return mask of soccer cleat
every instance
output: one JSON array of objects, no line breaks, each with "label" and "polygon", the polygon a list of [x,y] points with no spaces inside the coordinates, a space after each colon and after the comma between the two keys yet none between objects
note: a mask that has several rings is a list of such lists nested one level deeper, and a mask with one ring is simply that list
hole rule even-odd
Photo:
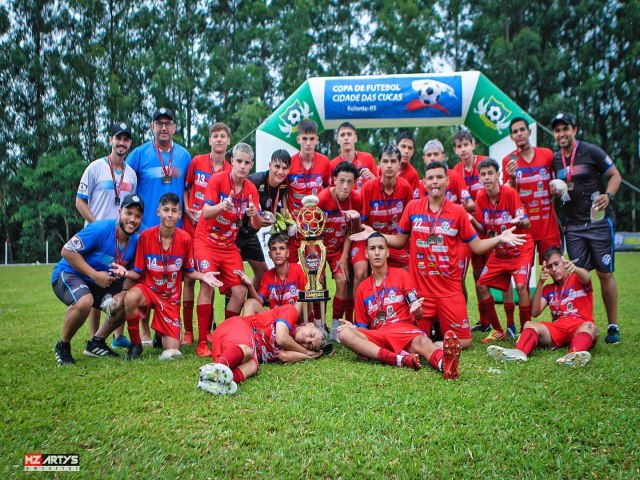
[{"label": "soccer cleat", "polygon": [[198,384],[198,388],[207,392],[213,395],[228,395],[235,394],[237,390],[237,386],[236,382],[232,381],[229,383],[223,383],[213,382],[205,380],[199,380]]},{"label": "soccer cleat", "polygon": [[490,357],[497,361],[520,362],[525,362],[529,359],[526,354],[520,350],[516,349],[508,349],[495,345],[491,345],[487,348],[487,352]]},{"label": "soccer cleat", "polygon": [[411,368],[414,370],[418,370],[422,368],[422,366],[420,362],[419,355],[415,354],[407,354],[409,355],[404,355],[402,358],[401,364],[402,366]]},{"label": "soccer cleat", "polygon": [[87,341],[87,343],[83,354],[90,357],[118,357],[119,355],[110,348],[109,348],[104,339],[99,338],[94,336],[91,340]]},{"label": "soccer cleat", "polygon": [[224,364],[216,363],[211,363],[201,366],[199,369],[199,376],[200,380],[204,380],[212,382],[224,383],[229,384],[233,379],[233,374],[230,368]]},{"label": "soccer cleat", "polygon": [[502,331],[493,330],[488,336],[481,340],[481,343],[488,343],[494,341],[502,341],[506,339],[506,334]]},{"label": "soccer cleat", "polygon": [[69,343],[65,343],[60,340],[56,345],[54,351],[56,360],[59,366],[76,364],[73,358],[71,354],[71,346]]},{"label": "soccer cleat", "polygon": [[183,356],[179,349],[165,349],[159,357],[159,360],[164,361],[168,361],[177,359]]},{"label": "soccer cleat", "polygon": [[486,333],[490,331],[491,331],[492,327],[490,325],[484,326],[479,322],[478,322],[471,328],[471,332],[479,332]]},{"label": "soccer cleat", "polygon": [[617,324],[610,324],[607,330],[607,334],[605,338],[605,343],[608,344],[616,344],[620,342],[620,332]]},{"label": "soccer cleat", "polygon": [[147,339],[142,339],[142,343],[141,344],[145,347],[152,347],[153,343],[153,341],[149,338],[145,338]]},{"label": "soccer cleat", "polygon": [[131,344],[131,345],[128,349],[126,354],[124,358],[124,360],[128,361],[137,359],[141,356],[143,349],[143,345],[141,344]]},{"label": "soccer cleat", "polygon": [[156,333],[155,334],[152,343],[152,347],[155,348],[161,348],[163,347],[162,342],[162,336]]},{"label": "soccer cleat", "polygon": [[125,335],[121,335],[117,338],[113,338],[111,345],[112,348],[127,348],[131,346],[131,343]]},{"label": "soccer cleat", "polygon": [[212,353],[208,346],[207,341],[202,341],[204,342],[199,342],[196,348],[196,355],[202,357],[210,357]]},{"label": "soccer cleat", "polygon": [[505,333],[506,333],[507,338],[511,339],[515,339],[517,336],[517,332],[515,324],[511,324],[513,325],[508,325]]},{"label": "soccer cleat", "polygon": [[591,359],[591,354],[587,351],[577,351],[575,352],[570,352],[564,356],[557,359],[556,363],[560,365],[564,365],[572,367],[582,367],[588,364]]},{"label": "soccer cleat", "polygon": [[458,371],[459,359],[461,351],[461,348],[459,340],[457,336],[453,331],[449,330],[445,334],[443,342],[443,349],[444,353],[443,362],[443,377],[447,380],[457,380],[459,372]]},{"label": "soccer cleat", "polygon": [[193,331],[185,331],[183,338],[181,343],[184,345],[192,345],[194,341]]}]

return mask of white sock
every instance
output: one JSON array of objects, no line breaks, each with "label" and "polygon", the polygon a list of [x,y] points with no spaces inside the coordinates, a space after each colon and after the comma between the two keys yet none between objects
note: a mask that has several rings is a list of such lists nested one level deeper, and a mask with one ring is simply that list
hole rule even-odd
[{"label": "white sock", "polygon": [[402,364],[403,355],[397,355],[397,365],[399,368]]}]

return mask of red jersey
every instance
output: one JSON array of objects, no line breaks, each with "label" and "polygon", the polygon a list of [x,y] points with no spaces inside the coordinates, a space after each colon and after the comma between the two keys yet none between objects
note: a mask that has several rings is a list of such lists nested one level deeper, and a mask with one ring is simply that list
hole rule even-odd
[{"label": "red jersey", "polygon": [[574,273],[569,276],[561,286],[554,284],[548,284],[543,287],[542,297],[547,300],[549,307],[552,312],[554,321],[567,316],[572,316],[582,318],[589,321],[593,321],[593,299],[592,286],[591,282],[584,286],[580,281],[578,275]]},{"label": "red jersey", "polygon": [[160,297],[170,303],[179,305],[181,299],[182,283],[182,271],[194,272],[194,265],[192,243],[190,235],[180,228],[176,228],[171,246],[168,251],[163,250],[159,232],[160,226],[156,226],[144,230],[140,235],[134,263],[134,271],[142,275],[141,282],[148,287]]},{"label": "red jersey", "polygon": [[347,230],[347,225],[344,213],[347,210],[351,210],[362,211],[362,199],[359,193],[352,191],[350,195],[342,202],[339,205],[337,199],[332,193],[332,186],[321,191],[318,196],[319,198],[318,207],[323,210],[326,216],[326,222],[322,237],[326,250],[327,256],[341,251],[345,242]]},{"label": "red jersey", "polygon": [[211,162],[211,154],[202,154],[194,157],[189,166],[185,180],[185,188],[189,190],[189,198],[188,207],[197,211],[201,211],[204,205],[206,191],[209,180],[212,174],[222,172],[231,171],[232,167],[227,161],[224,161],[220,170],[212,171]]},{"label": "red jersey", "polygon": [[398,232],[410,235],[409,273],[417,288],[419,297],[447,297],[462,293],[461,284],[462,262],[464,257],[460,258],[461,242],[471,242],[477,235],[463,207],[445,200],[438,212],[432,212],[428,205],[428,198],[411,201],[403,213]]},{"label": "red jersey", "polygon": [[[497,202],[494,204],[489,198],[485,189],[479,192],[476,198],[476,207],[475,218],[486,228],[489,238],[500,234],[505,230],[513,226],[511,220],[517,217],[528,218],[516,190],[507,185],[500,185],[497,197]],[[521,247],[511,246],[503,242],[499,243],[492,253],[499,258],[517,258],[526,250],[531,249],[532,239],[527,229],[519,227],[513,232],[517,234],[525,234],[527,243]]]},{"label": "red jersey", "polygon": [[[252,202],[257,210],[260,211],[259,194],[254,184],[245,178],[241,192],[235,192],[234,199],[234,210],[222,212],[210,219],[201,218],[197,226],[194,238],[195,242],[204,242],[209,241],[222,248],[231,246],[235,247],[235,241],[239,227],[238,225],[244,216],[249,203],[249,197],[252,196]],[[220,172],[212,176],[207,187],[205,198],[205,205],[215,205],[225,200],[230,195],[232,182],[230,172]]]},{"label": "red jersey", "polygon": [[305,289],[307,281],[302,268],[298,263],[288,263],[287,270],[284,279],[280,279],[277,274],[275,268],[268,270],[262,277],[258,293],[263,300],[269,300],[269,305],[271,309],[287,304],[295,304],[298,299],[298,291]]},{"label": "red jersey", "polygon": [[[373,175],[378,175],[378,168],[373,155],[367,152],[356,152],[355,157],[352,164],[359,169],[365,167],[370,170]],[[331,173],[337,167],[339,163],[346,161],[342,155],[340,155],[331,160],[330,165]],[[356,184],[353,189],[354,192],[361,192],[364,184],[366,181],[359,177],[356,181]]]},{"label": "red jersey", "polygon": [[551,179],[553,152],[546,148],[533,147],[534,156],[531,162],[527,163],[517,150],[504,157],[502,161],[503,183],[508,184],[510,177],[505,168],[512,154],[517,156],[516,177],[516,186],[522,203],[528,214],[531,225],[529,232],[534,240],[538,240],[559,237],[559,230],[555,214],[554,204],[549,192],[549,183]]},{"label": "red jersey", "polygon": [[413,323],[413,318],[406,300],[406,295],[410,292],[416,293],[408,272],[399,268],[388,267],[387,274],[380,285],[375,286],[373,275],[361,282],[357,289],[355,301],[355,326],[375,330],[383,328],[388,325],[400,322]]},{"label": "red jersey", "polygon": [[[458,204],[471,199],[471,196],[463,179],[459,172],[452,169],[447,169],[447,174],[449,178],[449,183],[445,191],[445,195],[448,201]],[[428,191],[424,179],[420,181],[419,188],[419,199],[428,196]]]},{"label": "red jersey", "polygon": [[412,164],[408,163],[404,169],[399,172],[398,177],[405,179],[408,182],[412,189],[412,196],[414,199],[418,198],[419,192],[419,188],[420,178],[418,172]]},{"label": "red jersey", "polygon": [[283,323],[288,327],[290,335],[293,336],[297,325],[298,314],[295,306],[289,305],[284,306],[266,311],[258,314],[242,317],[244,321],[248,323],[252,330],[254,341],[254,351],[261,363],[273,362],[277,361],[279,353],[281,349],[276,342],[276,324]]},{"label": "red jersey", "polygon": [[302,198],[308,195],[319,195],[320,191],[331,183],[331,172],[329,158],[315,151],[312,167],[308,170],[303,168],[299,152],[291,157],[291,166],[287,181],[288,191],[287,198],[288,208],[294,218],[295,219],[302,205]]},{"label": "red jersey", "polygon": [[467,187],[468,192],[475,202],[478,192],[484,189],[482,183],[480,182],[478,169],[477,167],[480,162],[488,157],[480,155],[475,155],[474,162],[472,170],[467,170],[462,161],[456,164],[453,169],[461,175]]},{"label": "red jersey", "polygon": [[381,178],[372,179],[365,183],[362,194],[362,212],[363,222],[370,226],[376,231],[387,234],[398,234],[398,226],[404,210],[408,204],[413,198],[413,190],[407,181],[398,176],[396,179],[396,184],[393,193],[388,196],[384,191]]}]

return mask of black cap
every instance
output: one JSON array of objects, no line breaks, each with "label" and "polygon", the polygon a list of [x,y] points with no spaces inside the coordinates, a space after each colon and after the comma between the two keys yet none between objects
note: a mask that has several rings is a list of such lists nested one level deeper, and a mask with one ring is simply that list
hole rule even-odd
[{"label": "black cap", "polygon": [[171,109],[163,107],[156,110],[153,115],[153,121],[156,121],[158,117],[164,116],[170,118],[172,121],[176,119],[175,118],[173,111]]},{"label": "black cap", "polygon": [[121,204],[121,208],[127,208],[133,206],[138,206],[144,214],[144,203],[142,199],[139,195],[135,194],[129,194],[125,196]]},{"label": "black cap", "polygon": [[576,123],[574,118],[572,114],[567,112],[559,112],[552,118],[552,128],[554,128],[557,123],[564,123],[572,127],[576,128]]},{"label": "black cap", "polygon": [[132,131],[130,126],[124,122],[114,122],[111,126],[111,136],[116,136],[123,133],[127,134],[130,137],[132,137]]}]

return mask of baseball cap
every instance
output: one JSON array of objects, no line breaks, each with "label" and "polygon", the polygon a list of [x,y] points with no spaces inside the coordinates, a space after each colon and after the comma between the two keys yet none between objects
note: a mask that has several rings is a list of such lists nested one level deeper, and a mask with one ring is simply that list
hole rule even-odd
[{"label": "baseball cap", "polygon": [[129,135],[129,137],[132,137],[132,131],[130,126],[124,122],[114,122],[111,126],[111,136],[116,136],[122,133]]},{"label": "baseball cap", "polygon": [[156,119],[160,117],[163,116],[170,118],[172,121],[176,119],[172,110],[168,108],[163,107],[156,110],[153,115],[153,121],[158,120]]},{"label": "baseball cap", "polygon": [[572,127],[576,127],[576,123],[574,118],[572,114],[567,112],[559,112],[552,118],[552,128],[554,128],[557,123],[561,122],[571,126]]},{"label": "baseball cap", "polygon": [[121,208],[127,208],[133,206],[138,206],[144,213],[144,203],[142,199],[139,195],[135,194],[129,194],[125,196],[121,204]]}]

